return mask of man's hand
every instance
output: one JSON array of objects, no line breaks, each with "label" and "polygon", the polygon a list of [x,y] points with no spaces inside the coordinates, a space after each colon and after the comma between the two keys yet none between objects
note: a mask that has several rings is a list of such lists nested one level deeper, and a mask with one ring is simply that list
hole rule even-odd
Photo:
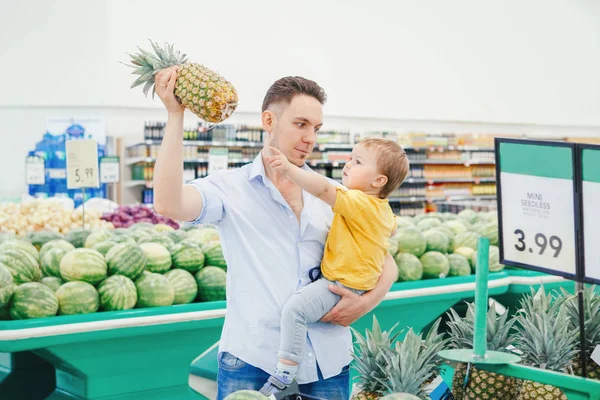
[{"label": "man's hand", "polygon": [[177,79],[177,75],[179,67],[177,66],[172,66],[158,72],[155,77],[155,92],[159,97],[165,106],[165,107],[169,113],[181,113],[184,111],[184,107],[177,100],[174,94],[175,83]]},{"label": "man's hand", "polygon": [[371,310],[371,307],[369,301],[361,296],[345,288],[335,285],[330,285],[329,290],[341,297],[338,303],[325,315],[321,318],[321,322],[331,323],[347,327]]},{"label": "man's hand", "polygon": [[268,158],[267,156],[267,161],[271,168],[284,175],[286,175],[292,166],[292,165],[288,160],[286,156],[281,153],[278,149],[271,146],[269,146],[271,154]]}]

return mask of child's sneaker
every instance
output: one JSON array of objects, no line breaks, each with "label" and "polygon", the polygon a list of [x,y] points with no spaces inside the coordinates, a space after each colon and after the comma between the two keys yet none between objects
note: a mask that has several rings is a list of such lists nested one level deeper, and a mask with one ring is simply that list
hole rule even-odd
[{"label": "child's sneaker", "polygon": [[298,393],[299,389],[296,381],[294,380],[288,383],[281,380],[276,377],[271,376],[261,389],[260,393],[272,400],[279,400],[289,395]]}]

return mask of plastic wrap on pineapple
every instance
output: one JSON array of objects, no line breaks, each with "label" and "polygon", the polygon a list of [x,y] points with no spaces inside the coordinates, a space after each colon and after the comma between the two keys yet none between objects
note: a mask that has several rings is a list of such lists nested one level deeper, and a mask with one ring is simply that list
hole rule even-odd
[{"label": "plastic wrap on pineapple", "polygon": [[174,49],[173,45],[165,44],[163,48],[151,41],[153,53],[140,49],[138,54],[130,54],[131,62],[130,67],[134,68],[133,75],[140,75],[133,84],[132,88],[144,84],[143,91],[147,96],[148,91],[153,90],[154,83],[154,77],[158,71],[176,65],[180,66],[174,92],[176,98],[184,106],[206,122],[213,123],[219,123],[231,116],[238,104],[238,95],[233,85],[216,72],[200,64],[188,62],[186,55]]}]

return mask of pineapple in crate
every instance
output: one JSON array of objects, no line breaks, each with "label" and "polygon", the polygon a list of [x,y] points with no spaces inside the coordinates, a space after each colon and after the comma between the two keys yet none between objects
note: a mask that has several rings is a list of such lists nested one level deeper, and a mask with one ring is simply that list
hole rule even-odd
[{"label": "pineapple in crate", "polygon": [[442,361],[436,356],[447,344],[448,340],[443,337],[438,331],[441,320],[436,321],[424,340],[410,328],[403,341],[394,341],[399,334],[391,335],[394,328],[388,332],[382,332],[376,318],[374,317],[373,330],[367,332],[365,337],[353,329],[357,344],[357,350],[353,355],[355,362],[354,368],[359,372],[358,380],[359,392],[352,396],[352,400],[367,400],[380,399],[384,396],[388,398],[406,398],[410,395],[426,398],[424,388],[440,367]]},{"label": "pineapple in crate", "polygon": [[[463,363],[458,363],[454,371],[452,387],[452,392],[456,400],[471,399],[478,399],[501,400],[515,399],[519,392],[520,381],[514,378],[478,369],[474,366]],[[507,352],[507,348],[514,343],[514,333],[512,332],[515,319],[508,317],[508,311],[498,317],[493,306],[487,311],[487,328],[486,337],[488,350],[494,351]],[[453,308],[448,311],[448,326],[451,339],[451,346],[456,349],[473,348],[473,344],[475,317],[475,303],[468,303],[465,317],[461,318]]]},{"label": "pineapple in crate", "polygon": [[[587,377],[591,379],[600,379],[600,366],[590,358],[596,346],[600,345],[600,296],[596,291],[596,286],[586,285],[583,293],[584,303],[584,318],[585,328]],[[577,295],[572,295],[562,288],[563,294],[563,304],[569,317],[572,329],[579,330],[579,312],[578,299]],[[581,358],[578,354],[573,360],[573,370],[576,375],[582,376]],[[580,345],[578,341],[578,350]]]},{"label": "pineapple in crate", "polygon": [[[576,349],[578,336],[578,331],[572,327],[565,307],[561,307],[562,301],[556,301],[553,297],[546,294],[542,286],[536,294],[533,289],[531,295],[524,296],[521,302],[521,308],[518,312],[515,326],[517,330],[515,345],[522,353],[522,363],[533,367],[566,373],[573,359],[577,353]],[[518,399],[523,400],[545,399],[550,400],[567,400],[566,395],[558,388],[551,385],[528,381],[524,381]]]},{"label": "pineapple in crate", "polygon": [[144,84],[143,91],[146,96],[149,90],[153,90],[154,95],[155,75],[161,70],[173,66],[179,66],[179,70],[174,91],[175,96],[181,104],[206,122],[218,123],[228,118],[234,112],[238,102],[238,95],[232,84],[215,72],[200,64],[194,63],[189,63],[185,55],[174,49],[173,45],[165,44],[163,48],[150,40],[153,52],[149,52],[141,49],[138,54],[129,54],[132,63],[127,66],[134,68],[133,74],[139,76],[132,85],[133,88]]}]

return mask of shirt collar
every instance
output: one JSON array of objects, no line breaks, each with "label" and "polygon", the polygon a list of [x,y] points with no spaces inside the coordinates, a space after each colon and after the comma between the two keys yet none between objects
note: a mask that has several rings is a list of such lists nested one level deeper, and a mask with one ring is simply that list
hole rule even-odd
[{"label": "shirt collar", "polygon": [[[262,153],[262,149],[252,163],[252,168],[248,180],[251,181],[257,177],[261,177],[264,183],[266,178],[266,174],[262,157],[263,151]],[[311,171],[311,169],[304,163],[302,169],[306,170]]]}]

